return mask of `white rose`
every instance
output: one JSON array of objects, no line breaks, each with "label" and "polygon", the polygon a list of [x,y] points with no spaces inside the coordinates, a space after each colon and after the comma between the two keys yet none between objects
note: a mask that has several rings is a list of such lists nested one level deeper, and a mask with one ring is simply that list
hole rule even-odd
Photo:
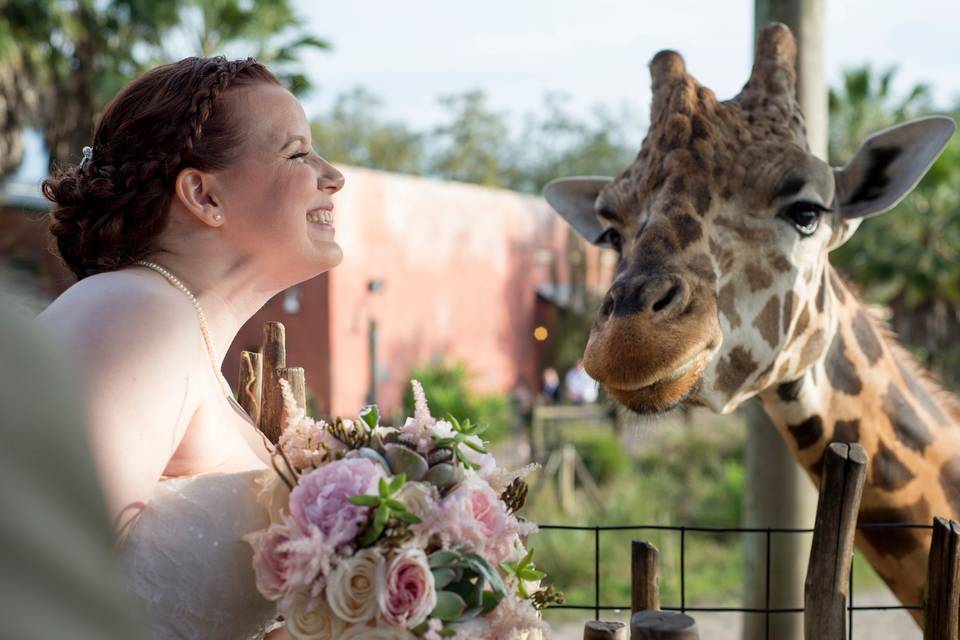
[{"label": "white rose", "polygon": [[381,553],[371,547],[358,552],[352,557],[342,560],[328,577],[326,592],[327,602],[334,615],[348,623],[361,623],[372,619],[378,614],[378,603],[376,591],[376,576],[379,568],[385,561]]},{"label": "white rose", "polygon": [[434,485],[428,482],[407,482],[397,495],[398,499],[405,504],[410,512],[424,520],[430,512],[438,503],[440,499],[439,493]]},{"label": "white rose", "polygon": [[285,626],[286,630],[294,640],[337,640],[341,638],[346,625],[333,614],[324,601],[318,601],[315,607],[308,611],[306,600],[298,597],[293,600],[291,607],[281,609],[285,619]]},{"label": "white rose", "polygon": [[257,502],[266,509],[272,524],[283,524],[288,511],[290,489],[274,469],[267,469],[257,476],[255,481],[258,487]]},{"label": "white rose", "polygon": [[340,640],[416,640],[415,636],[406,630],[400,627],[390,626],[379,626],[355,625],[348,628],[339,636]]}]

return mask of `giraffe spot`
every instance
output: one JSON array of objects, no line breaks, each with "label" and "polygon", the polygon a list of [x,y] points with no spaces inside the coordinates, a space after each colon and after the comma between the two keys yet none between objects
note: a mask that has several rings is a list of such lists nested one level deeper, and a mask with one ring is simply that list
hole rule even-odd
[{"label": "giraffe spot", "polygon": [[824,309],[825,303],[826,281],[826,272],[824,272],[822,276],[821,281],[816,297],[816,307],[818,312],[822,313]]},{"label": "giraffe spot", "polygon": [[860,310],[854,317],[851,328],[853,333],[862,352],[867,358],[871,365],[876,364],[882,354],[882,348],[871,323],[864,311]]},{"label": "giraffe spot", "polygon": [[773,295],[755,319],[753,325],[760,333],[764,340],[772,347],[776,347],[779,341],[780,335],[779,329],[780,325],[780,305],[779,296]]},{"label": "giraffe spot", "polygon": [[777,394],[781,401],[786,402],[792,402],[797,400],[803,385],[803,378],[798,378],[798,379],[780,384],[777,388]]},{"label": "giraffe spot", "polygon": [[669,187],[668,189],[671,194],[678,195],[684,193],[686,188],[685,183],[685,177],[682,173],[671,177],[669,181]]},{"label": "giraffe spot", "polygon": [[[869,545],[883,555],[897,557],[907,556],[921,547],[918,530],[887,528],[874,529],[863,528],[860,532]],[[859,524],[901,523],[906,524],[929,524],[932,517],[928,501],[922,496],[915,503],[902,507],[873,507],[860,509]]]},{"label": "giraffe spot", "polygon": [[768,272],[758,265],[754,263],[748,263],[745,268],[748,283],[752,292],[756,292],[765,289],[771,285],[773,281],[772,277]]},{"label": "giraffe spot", "polygon": [[920,418],[898,387],[891,383],[888,387],[887,393],[884,399],[884,411],[888,416],[895,434],[904,445],[922,454],[926,446],[932,442],[932,437],[926,425]]},{"label": "giraffe spot", "polygon": [[834,293],[840,303],[844,305],[846,298],[844,291],[844,286],[839,276],[835,270],[831,269],[830,274],[831,286]]},{"label": "giraffe spot", "polygon": [[837,420],[835,423],[833,433],[831,437],[831,442],[850,443],[857,443],[860,439],[860,434],[859,430],[860,422],[857,418],[852,420]]},{"label": "giraffe spot", "polygon": [[752,358],[750,351],[744,347],[738,345],[732,349],[728,355],[720,361],[717,367],[717,380],[715,386],[716,390],[728,396],[741,388],[743,384],[756,369],[757,364]]},{"label": "giraffe spot", "polygon": [[908,369],[901,360],[902,356],[897,356],[895,361],[902,377],[913,398],[919,402],[922,407],[931,418],[942,425],[951,424],[951,421],[946,418],[932,396],[930,392],[923,384],[918,376],[923,375]]},{"label": "giraffe spot", "polygon": [[803,334],[806,330],[809,324],[810,318],[810,314],[808,308],[805,306],[800,315],[798,319],[797,324],[794,331],[794,335],[799,336]]},{"label": "giraffe spot", "polygon": [[[874,485],[885,491],[895,491],[904,487],[914,478],[914,475],[892,451],[880,440],[878,450],[872,459],[872,476]],[[960,482],[960,475],[956,478]],[[956,470],[960,473],[960,467]]]},{"label": "giraffe spot", "polygon": [[699,139],[705,139],[710,137],[710,133],[711,127],[707,120],[700,114],[696,114],[691,117],[692,137],[694,140]]},{"label": "giraffe spot", "polygon": [[858,395],[862,390],[863,385],[854,365],[846,354],[845,343],[842,334],[838,331],[831,344],[825,360],[825,368],[828,379],[832,387],[838,391],[850,395]]},{"label": "giraffe spot", "polygon": [[786,257],[780,254],[776,254],[770,257],[770,263],[775,270],[781,273],[787,273],[792,269],[792,265]]},{"label": "giraffe spot", "polygon": [[698,253],[691,258],[688,263],[688,269],[690,273],[699,278],[708,282],[715,282],[716,278],[716,273],[712,262],[709,256],[704,253]]},{"label": "giraffe spot", "polygon": [[820,416],[815,415],[796,425],[787,425],[788,429],[800,450],[806,449],[820,440],[823,434],[823,422]]},{"label": "giraffe spot", "polygon": [[783,319],[783,333],[788,334],[790,323],[792,320],[793,309],[795,304],[796,304],[797,298],[796,294],[791,290],[785,295],[784,302],[784,306],[782,315]]},{"label": "giraffe spot", "polygon": [[718,304],[721,314],[726,318],[732,329],[739,327],[741,323],[741,319],[736,308],[735,289],[733,282],[729,282],[721,288],[718,297]]},{"label": "giraffe spot", "polygon": [[818,358],[822,353],[825,346],[825,341],[823,329],[817,329],[806,341],[801,351],[799,362],[804,365],[812,362]]},{"label": "giraffe spot", "polygon": [[955,455],[942,466],[940,474],[940,481],[946,497],[951,506],[953,513],[949,516],[955,519],[960,512],[960,455]]},{"label": "giraffe spot", "polygon": [[702,185],[697,190],[695,196],[695,208],[698,214],[704,216],[709,210],[712,203],[712,196],[709,187]]},{"label": "giraffe spot", "polygon": [[681,249],[685,249],[692,243],[698,240],[702,237],[702,232],[701,225],[697,220],[687,213],[682,213],[672,217],[671,221]]}]

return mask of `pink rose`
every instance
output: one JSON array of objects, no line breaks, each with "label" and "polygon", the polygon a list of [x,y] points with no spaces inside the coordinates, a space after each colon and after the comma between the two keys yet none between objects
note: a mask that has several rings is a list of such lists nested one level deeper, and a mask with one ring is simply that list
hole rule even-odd
[{"label": "pink rose", "polygon": [[289,532],[287,528],[279,525],[273,525],[261,534],[254,543],[253,565],[256,576],[256,584],[259,591],[266,599],[273,601],[277,600],[286,594],[288,583],[288,567],[289,555],[287,551],[281,551],[279,547],[289,541]]},{"label": "pink rose", "polygon": [[369,508],[351,504],[348,498],[361,494],[376,494],[378,480],[385,475],[380,465],[368,459],[358,457],[331,462],[303,476],[290,495],[290,513],[297,526],[304,532],[316,527],[331,545],[339,546],[353,541],[368,521]]},{"label": "pink rose", "polygon": [[482,538],[488,538],[499,533],[506,523],[507,515],[503,504],[499,498],[485,482],[465,482],[448,496],[447,500],[464,502],[470,515]]},{"label": "pink rose", "polygon": [[435,607],[437,602],[433,575],[429,568],[426,554],[420,549],[408,549],[398,553],[386,566],[382,565],[378,573],[377,595],[382,619],[389,624],[410,628],[423,622]]}]

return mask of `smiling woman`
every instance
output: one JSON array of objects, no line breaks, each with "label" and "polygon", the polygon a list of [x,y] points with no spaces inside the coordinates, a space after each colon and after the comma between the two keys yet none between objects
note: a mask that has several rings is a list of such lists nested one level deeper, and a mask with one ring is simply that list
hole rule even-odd
[{"label": "smiling woman", "polygon": [[93,451],[129,568],[130,587],[147,605],[153,638],[261,638],[276,616],[276,608],[257,593],[245,534],[263,527],[267,515],[256,503],[256,478],[270,459],[265,441],[233,399],[220,370],[224,353],[242,324],[278,292],[336,266],[343,259],[333,225],[334,195],[343,187],[343,175],[312,150],[309,125],[301,106],[267,68],[252,59],[190,58],[149,71],[122,90],[105,109],[81,163],[44,182],[44,194],[54,203],[51,227],[60,255],[79,280],[39,316],[40,324],[69,348],[85,375]]}]

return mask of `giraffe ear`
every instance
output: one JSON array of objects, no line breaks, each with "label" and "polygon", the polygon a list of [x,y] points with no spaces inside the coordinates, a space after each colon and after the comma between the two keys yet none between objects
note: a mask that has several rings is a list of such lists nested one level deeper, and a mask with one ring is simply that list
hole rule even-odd
[{"label": "giraffe ear", "polygon": [[843,168],[834,170],[836,185],[836,205],[843,218],[862,218],[880,214],[894,207],[913,189],[943,150],[956,128],[952,119],[942,116],[932,116],[919,119],[878,132],[867,139],[850,162]]},{"label": "giraffe ear", "polygon": [[601,189],[611,182],[613,178],[598,176],[578,176],[553,180],[544,187],[543,194],[548,203],[582,236],[591,243],[601,245],[606,230],[597,220],[594,208],[594,203]]}]

